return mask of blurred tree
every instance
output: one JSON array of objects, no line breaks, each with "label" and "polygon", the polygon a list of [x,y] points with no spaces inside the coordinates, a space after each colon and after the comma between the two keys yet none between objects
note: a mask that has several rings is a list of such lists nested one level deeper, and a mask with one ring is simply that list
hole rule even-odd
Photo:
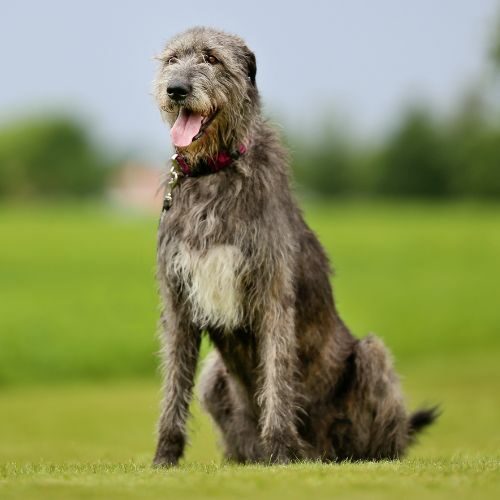
[{"label": "blurred tree", "polygon": [[[332,126],[331,119],[326,118],[321,128],[322,132],[315,140],[309,142],[292,137],[290,142],[293,153],[293,166],[299,187],[308,192],[326,196],[342,194],[424,197],[444,197],[457,196],[500,197],[500,134],[498,90],[477,83],[456,104],[456,111],[450,118],[437,120],[427,107],[421,104],[415,106],[403,114],[399,126],[375,147],[361,140],[353,141],[342,128]],[[496,84],[500,83],[500,18],[499,14],[491,45],[491,53],[496,69]]]},{"label": "blurred tree", "polygon": [[448,192],[447,165],[446,153],[438,124],[434,120],[429,111],[421,106],[417,106],[406,113],[400,125],[383,146],[378,162],[378,180],[376,188],[381,194],[403,196],[445,196]]},{"label": "blurred tree", "polygon": [[292,165],[297,183],[303,189],[321,196],[330,196],[336,194],[345,194],[350,192],[355,186],[354,178],[355,160],[351,142],[345,132],[341,132],[325,119],[320,133],[314,136],[313,140],[307,142],[296,137],[291,138],[292,160]]},{"label": "blurred tree", "polygon": [[493,33],[491,47],[491,55],[494,63],[498,71],[500,71],[500,14],[497,19],[496,25]]},{"label": "blurred tree", "polygon": [[110,168],[110,160],[92,141],[86,128],[81,124],[67,117],[44,117],[20,121],[0,129],[0,197],[13,196],[84,196],[98,194],[103,190]]},{"label": "blurred tree", "polygon": [[500,128],[494,120],[490,120],[482,99],[480,95],[472,93],[463,100],[457,114],[451,119],[447,132],[447,153],[449,170],[448,175],[451,193],[455,195],[490,196],[500,196]]}]

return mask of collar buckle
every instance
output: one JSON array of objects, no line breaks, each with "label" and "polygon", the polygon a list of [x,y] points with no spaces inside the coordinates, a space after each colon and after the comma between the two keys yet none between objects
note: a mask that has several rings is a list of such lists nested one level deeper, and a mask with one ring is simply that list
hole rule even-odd
[{"label": "collar buckle", "polygon": [[169,178],[163,202],[163,206],[162,211],[168,211],[172,204],[172,193],[174,189],[179,183],[180,178],[186,175],[183,171],[179,171],[178,166],[182,169],[182,165],[179,161],[179,155],[176,153],[171,157],[172,165],[169,171]]}]

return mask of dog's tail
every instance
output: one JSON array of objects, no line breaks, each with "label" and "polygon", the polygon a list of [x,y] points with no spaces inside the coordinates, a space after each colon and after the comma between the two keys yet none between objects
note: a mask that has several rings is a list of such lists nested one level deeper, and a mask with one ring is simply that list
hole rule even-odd
[{"label": "dog's tail", "polygon": [[411,440],[415,439],[417,434],[418,434],[424,429],[436,421],[441,414],[440,406],[436,406],[429,408],[425,408],[418,410],[410,415],[408,422],[408,433]]}]

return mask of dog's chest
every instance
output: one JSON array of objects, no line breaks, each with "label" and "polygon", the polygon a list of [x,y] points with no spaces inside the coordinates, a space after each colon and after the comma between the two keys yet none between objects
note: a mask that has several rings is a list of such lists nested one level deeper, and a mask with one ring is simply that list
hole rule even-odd
[{"label": "dog's chest", "polygon": [[240,324],[242,315],[242,294],[241,279],[244,268],[244,261],[242,252],[234,245],[215,245],[205,250],[198,250],[190,248],[184,243],[180,243],[172,258],[167,264],[167,275],[179,282],[189,304],[193,322],[202,328],[214,326],[229,330],[234,328]]}]

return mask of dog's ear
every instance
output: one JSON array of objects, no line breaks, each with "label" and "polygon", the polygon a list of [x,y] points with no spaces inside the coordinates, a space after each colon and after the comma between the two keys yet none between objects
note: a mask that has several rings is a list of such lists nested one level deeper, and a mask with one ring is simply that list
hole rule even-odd
[{"label": "dog's ear", "polygon": [[255,54],[249,49],[246,46],[244,49],[244,57],[247,71],[247,75],[249,79],[253,86],[256,86],[256,73],[257,69],[256,60]]}]

